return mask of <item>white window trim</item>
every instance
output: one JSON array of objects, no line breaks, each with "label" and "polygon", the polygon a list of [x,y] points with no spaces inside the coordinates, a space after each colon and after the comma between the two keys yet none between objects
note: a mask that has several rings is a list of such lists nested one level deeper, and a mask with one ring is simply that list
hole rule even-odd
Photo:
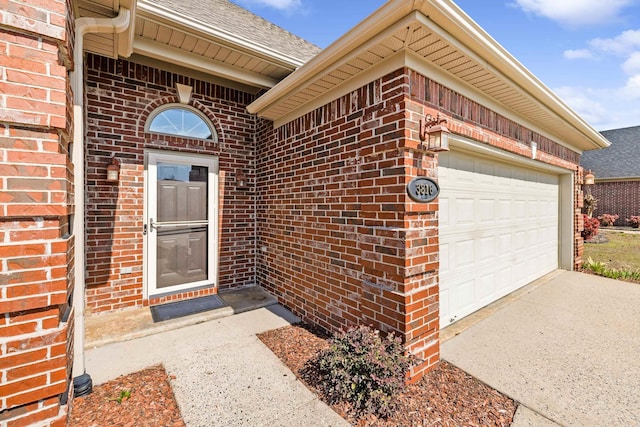
[{"label": "white window trim", "polygon": [[[168,103],[157,108],[152,111],[147,119],[143,130],[148,133],[186,138],[212,142],[218,142],[218,134],[210,119],[201,111],[189,105],[178,103]],[[171,110],[172,109],[180,109],[190,111],[200,117],[209,128],[211,132],[212,138],[210,139],[206,139],[176,134],[159,132],[150,130],[150,126],[153,121],[158,115],[167,110]]]}]

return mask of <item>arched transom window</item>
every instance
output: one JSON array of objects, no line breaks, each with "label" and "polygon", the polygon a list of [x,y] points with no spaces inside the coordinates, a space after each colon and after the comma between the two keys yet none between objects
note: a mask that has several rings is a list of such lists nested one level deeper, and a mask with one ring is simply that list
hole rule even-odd
[{"label": "arched transom window", "polygon": [[150,116],[144,129],[148,132],[158,133],[185,137],[217,141],[217,135],[213,126],[209,120],[199,111],[193,108],[180,104],[169,104],[156,109]]}]

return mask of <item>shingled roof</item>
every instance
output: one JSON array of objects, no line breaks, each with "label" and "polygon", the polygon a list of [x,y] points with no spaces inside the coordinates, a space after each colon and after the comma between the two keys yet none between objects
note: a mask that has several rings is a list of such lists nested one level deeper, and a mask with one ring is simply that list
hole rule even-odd
[{"label": "shingled roof", "polygon": [[231,33],[259,45],[273,49],[304,62],[306,62],[320,52],[321,48],[279,27],[227,0],[150,0],[149,2],[168,8],[208,26]]},{"label": "shingled roof", "polygon": [[585,169],[593,171],[597,179],[612,178],[635,178],[640,177],[640,126],[616,129],[601,132],[601,134],[612,143],[608,148],[584,152],[581,159],[581,164]]}]

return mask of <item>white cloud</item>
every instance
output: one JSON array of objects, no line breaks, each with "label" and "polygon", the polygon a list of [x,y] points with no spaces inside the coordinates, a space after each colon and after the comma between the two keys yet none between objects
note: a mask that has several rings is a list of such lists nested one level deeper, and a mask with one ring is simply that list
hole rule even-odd
[{"label": "white cloud", "polygon": [[290,11],[298,9],[302,6],[301,0],[239,0],[239,2],[246,4],[253,4],[265,6],[270,7],[277,9],[286,11]]},{"label": "white cloud", "polygon": [[631,75],[640,74],[640,52],[636,51],[631,54],[626,61],[622,64],[622,68],[626,74]]},{"label": "white cloud", "polygon": [[594,55],[593,54],[590,50],[586,49],[578,49],[576,50],[566,50],[563,54],[565,58],[570,60],[577,59],[594,59]]},{"label": "white cloud", "polygon": [[628,30],[613,38],[603,39],[597,38],[590,41],[589,44],[592,48],[600,51],[604,53],[619,55],[627,55],[640,47],[640,30]]},{"label": "white cloud", "polygon": [[631,4],[634,0],[610,0],[606,1],[598,0],[515,0],[517,6],[526,12],[551,19],[563,25],[574,26],[592,25],[606,23],[616,20],[619,16],[622,9],[626,6]]},{"label": "white cloud", "polygon": [[562,87],[554,90],[558,96],[588,122],[594,126],[598,124],[603,116],[606,114],[607,110],[600,102],[595,100],[600,98],[593,89],[577,87]]},{"label": "white cloud", "polygon": [[629,78],[623,90],[626,97],[636,100],[640,99],[640,74],[636,74]]},{"label": "white cloud", "polygon": [[599,130],[615,129],[638,125],[640,114],[640,75],[630,79],[625,87],[601,87],[597,88],[575,87],[563,87],[554,89],[555,93],[566,103],[592,126]]}]

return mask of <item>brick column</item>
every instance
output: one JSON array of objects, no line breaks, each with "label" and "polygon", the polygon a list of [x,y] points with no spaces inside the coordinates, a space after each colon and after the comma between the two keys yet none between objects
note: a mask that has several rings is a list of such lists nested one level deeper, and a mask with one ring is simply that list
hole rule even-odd
[{"label": "brick column", "polygon": [[69,77],[71,42],[68,36],[72,24],[71,7],[63,0],[34,4],[8,0],[0,0],[0,257],[2,274],[0,282],[0,425],[65,425],[71,368],[73,311],[70,306],[73,278],[73,241],[69,224],[72,188],[72,169],[68,154],[69,137],[71,129]]}]

